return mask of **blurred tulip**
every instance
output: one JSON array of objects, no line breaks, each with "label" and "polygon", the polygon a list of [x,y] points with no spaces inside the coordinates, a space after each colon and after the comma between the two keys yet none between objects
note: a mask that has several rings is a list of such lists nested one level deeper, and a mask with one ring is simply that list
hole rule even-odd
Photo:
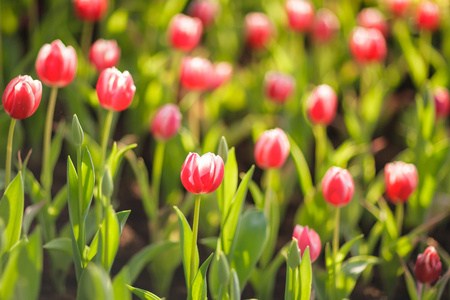
[{"label": "blurred tulip", "polygon": [[189,16],[182,14],[176,14],[171,20],[168,29],[168,38],[170,43],[173,47],[186,52],[193,50],[200,42],[203,31],[203,26],[201,20],[197,18],[193,18]]},{"label": "blurred tulip", "polygon": [[411,0],[386,0],[389,10],[394,14],[398,16],[403,16],[411,5]]},{"label": "blurred tulip", "polygon": [[254,152],[255,160],[257,165],[262,168],[278,168],[282,166],[285,162],[289,154],[290,148],[289,141],[284,131],[279,128],[274,128],[276,129],[267,130],[259,137],[255,145]]},{"label": "blurred tulip", "polygon": [[159,109],[154,120],[152,124],[151,130],[154,137],[159,140],[167,140],[173,137],[177,133],[179,129],[181,124],[182,116],[179,109],[177,105],[173,104],[167,104]]},{"label": "blurred tulip", "polygon": [[260,13],[255,12],[247,14],[245,18],[244,29],[244,33],[247,44],[252,48],[256,49],[260,49],[266,47],[270,40],[273,34],[273,30],[272,25],[266,14]]},{"label": "blurred tulip", "polygon": [[129,107],[133,99],[136,89],[132,77],[128,71],[121,72],[114,67],[112,68],[108,68],[102,71],[97,82],[96,89],[100,104],[105,108],[117,111],[121,111]]},{"label": "blurred tulip", "polygon": [[266,96],[271,100],[277,103],[281,104],[285,102],[292,94],[294,90],[295,85],[295,81],[293,77],[289,75],[273,71],[271,71],[266,73],[264,81],[264,91]]},{"label": "blurred tulip", "polygon": [[60,40],[56,40],[49,44],[43,45],[39,51],[35,65],[36,71],[38,76],[43,83],[49,86],[56,87],[62,87],[66,86],[72,82],[75,76],[77,68],[77,55],[73,47],[69,46],[66,47]]},{"label": "blurred tulip", "polygon": [[188,90],[193,90],[202,91],[209,88],[213,70],[211,62],[208,59],[199,57],[187,57],[183,59],[180,78],[181,83],[184,88]]},{"label": "blurred tulip", "polygon": [[226,62],[221,62],[213,65],[212,70],[209,86],[212,90],[217,88],[226,82],[230,80],[233,74],[233,67],[230,63]]},{"label": "blurred tulip", "polygon": [[406,202],[412,193],[416,189],[418,182],[418,173],[415,165],[406,163],[401,161],[397,161],[390,163],[386,164],[384,171],[384,176],[386,193],[389,200],[394,204]]},{"label": "blurred tulip", "polygon": [[440,260],[439,254],[433,246],[430,246],[425,249],[424,253],[418,255],[415,265],[414,270],[415,276],[418,281],[424,284],[428,283],[430,284],[439,278],[441,274],[442,264]]},{"label": "blurred tulip", "polygon": [[317,124],[321,124],[328,125],[334,120],[337,110],[337,96],[334,90],[329,86],[324,84],[318,86],[313,90],[306,103],[308,115],[312,123]]},{"label": "blurred tulip", "polygon": [[120,57],[120,49],[117,44],[116,40],[109,40],[99,39],[93,43],[90,49],[89,54],[89,59],[91,63],[95,66],[98,72],[100,72],[105,69],[116,66],[117,63]]},{"label": "blurred tulip", "polygon": [[450,98],[448,90],[445,88],[440,88],[434,91],[435,110],[436,118],[444,119],[448,117],[450,112]]},{"label": "blurred tulip", "polygon": [[308,228],[308,226],[302,227],[304,226],[296,225],[293,232],[293,238],[297,239],[299,248],[301,252],[301,257],[309,245],[309,250],[311,262],[314,262],[319,257],[321,250],[321,241],[319,235],[312,229]]},{"label": "blurred tulip", "polygon": [[188,10],[190,16],[195,17],[201,20],[203,26],[206,27],[212,24],[213,23],[219,9],[219,3],[215,1],[211,0],[199,0],[191,2],[191,3]]},{"label": "blurred tulip", "polygon": [[440,25],[440,10],[438,4],[433,1],[423,1],[418,4],[416,19],[416,23],[419,29],[429,31],[434,31],[438,29]]},{"label": "blurred tulip", "polygon": [[287,14],[289,23],[289,27],[295,31],[302,32],[307,32],[312,28],[314,20],[314,7],[309,0],[288,0],[285,5],[285,7]]},{"label": "blurred tulip", "polygon": [[181,169],[181,180],[184,187],[190,192],[196,194],[204,194],[211,193],[217,189],[222,182],[224,173],[224,164],[222,158],[211,153],[207,153],[201,156],[196,153],[189,153]]},{"label": "blurred tulip", "polygon": [[358,15],[357,18],[357,25],[366,28],[371,28],[379,30],[383,35],[385,37],[389,36],[388,35],[389,28],[386,20],[382,13],[377,9],[372,7],[368,8],[366,8],[362,10],[361,11]]},{"label": "blurred tulip", "polygon": [[5,110],[13,119],[24,119],[30,117],[37,109],[40,103],[42,95],[42,83],[38,80],[33,80],[30,76],[27,75],[23,76],[19,76],[10,81],[3,94],[2,103]]},{"label": "blurred tulip", "polygon": [[322,180],[322,192],[325,200],[329,203],[335,206],[343,206],[349,203],[354,193],[354,184],[353,179],[348,170],[333,166],[326,173]]},{"label": "blurred tulip", "polygon": [[83,20],[88,21],[95,22],[99,20],[105,13],[108,6],[108,0],[73,0],[75,11],[78,17]]},{"label": "blurred tulip", "polygon": [[376,62],[380,62],[384,60],[386,56],[387,52],[387,48],[385,39],[379,30],[375,29],[366,28],[360,27],[356,27],[351,35],[350,42],[350,49],[355,59],[360,63]]},{"label": "blurred tulip", "polygon": [[313,39],[318,42],[325,43],[331,40],[336,35],[340,28],[340,23],[338,18],[333,12],[326,8],[322,8],[317,11],[314,22],[312,32]]}]

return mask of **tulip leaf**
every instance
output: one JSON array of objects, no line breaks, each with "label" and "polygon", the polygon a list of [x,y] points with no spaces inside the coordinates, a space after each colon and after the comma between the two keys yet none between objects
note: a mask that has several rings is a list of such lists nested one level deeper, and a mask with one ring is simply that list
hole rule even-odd
[{"label": "tulip leaf", "polygon": [[154,294],[150,292],[143,290],[144,289],[135,288],[131,286],[127,285],[128,288],[137,296],[141,299],[144,300],[160,300],[163,298],[160,298]]},{"label": "tulip leaf", "polygon": [[48,188],[52,186],[53,178],[53,171],[58,160],[61,152],[64,130],[65,132],[65,126],[64,122],[61,122],[58,127],[58,129],[56,133],[53,137],[51,142],[49,158],[49,163],[47,166],[43,166],[44,170],[43,175],[41,178],[41,182],[43,186]]},{"label": "tulip leaf", "polygon": [[128,270],[128,266],[126,266],[122,269],[126,271],[122,272],[121,272],[115,276],[112,283],[113,287],[114,295],[114,299],[127,300],[132,300],[132,297],[131,292],[129,288],[127,288],[127,284],[130,283],[130,278]]},{"label": "tulip leaf", "polygon": [[340,284],[339,289],[343,294],[341,294],[342,298],[348,298],[350,294],[353,290],[360,275],[369,265],[373,265],[379,263],[379,258],[372,256],[358,256],[350,258],[342,264],[341,271],[337,276]]},{"label": "tulip leaf", "polygon": [[360,236],[355,237],[351,240],[342,245],[339,250],[336,259],[336,263],[338,264],[342,263],[345,258],[351,249],[354,243],[363,237],[363,235],[358,235]]},{"label": "tulip leaf", "polygon": [[86,146],[82,152],[82,166],[81,170],[82,174],[81,178],[82,182],[82,208],[81,206],[82,217],[79,221],[84,223],[86,221],[86,217],[90,207],[93,195],[94,189],[95,179],[93,162],[88,148]]},{"label": "tulip leaf", "polygon": [[299,147],[291,137],[288,137],[290,145],[290,152],[293,158],[297,171],[299,178],[300,185],[304,196],[308,194],[309,192],[313,190],[313,186],[311,174],[308,164],[305,158],[303,153]]},{"label": "tulip leaf", "polygon": [[309,300],[311,296],[312,280],[312,269],[310,255],[309,250],[309,246],[308,246],[302,255],[302,259],[300,265],[300,292],[301,290],[300,296],[300,300]]},{"label": "tulip leaf", "polygon": [[407,266],[406,266],[404,261],[403,260],[401,256],[400,259],[400,260],[403,266],[405,279],[406,285],[410,299],[413,300],[419,300],[419,296],[417,292],[416,285],[416,283],[413,277],[409,271]]},{"label": "tulip leaf", "polygon": [[241,294],[240,290],[239,279],[237,273],[235,269],[231,269],[231,275],[230,294],[230,300],[239,300],[241,299],[240,294]]},{"label": "tulip leaf", "polygon": [[210,263],[214,255],[212,253],[208,258],[202,265],[197,272],[188,297],[188,300],[206,300],[207,298],[207,286],[206,273]]},{"label": "tulip leaf", "polygon": [[220,211],[223,217],[221,222],[224,222],[227,215],[233,199],[233,197],[236,191],[238,180],[238,170],[234,147],[228,151],[228,156],[227,161],[224,168],[224,175],[222,184],[219,186],[217,194],[218,194],[218,203]]},{"label": "tulip leaf", "polygon": [[110,279],[108,274],[103,268],[92,262],[89,262],[87,266],[84,270],[79,281],[78,285],[77,300],[109,300],[114,299],[114,293],[113,286]]},{"label": "tulip leaf", "polygon": [[105,269],[109,271],[115,258],[119,245],[120,232],[119,223],[115,212],[111,204],[106,211],[100,230],[100,240],[98,252],[101,256],[101,262]]},{"label": "tulip leaf", "polygon": [[127,151],[137,147],[137,144],[133,144],[127,145],[122,148],[119,149],[116,142],[113,145],[111,152],[108,158],[107,164],[110,168],[111,174],[114,178],[116,177],[119,166],[124,156]]},{"label": "tulip leaf", "polygon": [[27,207],[25,210],[23,218],[23,234],[28,235],[30,227],[32,223],[38,214],[41,209],[45,204],[45,201],[42,201]]},{"label": "tulip leaf", "polygon": [[54,239],[43,245],[43,248],[49,250],[54,250],[63,252],[71,256],[72,258],[73,254],[72,242],[70,238],[60,237],[62,238],[58,238]]},{"label": "tulip leaf", "polygon": [[131,212],[131,210],[125,210],[127,211],[122,211],[117,213],[116,216],[117,214],[118,224],[119,222],[120,234],[121,234],[128,218]]}]

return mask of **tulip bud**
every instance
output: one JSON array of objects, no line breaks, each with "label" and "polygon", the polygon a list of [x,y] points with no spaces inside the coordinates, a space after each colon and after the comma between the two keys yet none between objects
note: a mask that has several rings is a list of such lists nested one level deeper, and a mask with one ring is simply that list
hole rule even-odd
[{"label": "tulip bud", "polygon": [[337,96],[334,90],[329,86],[324,84],[316,87],[312,92],[308,99],[306,104],[307,110],[308,115],[313,124],[321,124],[328,125],[334,120],[337,110]]},{"label": "tulip bud", "polygon": [[225,164],[226,164],[228,157],[228,146],[226,140],[224,136],[222,136],[222,137],[219,144],[218,151],[218,155],[223,159],[224,163]]},{"label": "tulip bud", "polygon": [[358,15],[357,18],[357,25],[366,28],[371,28],[379,30],[383,35],[385,38],[388,34],[388,25],[385,18],[381,12],[377,9],[372,7],[370,8],[366,8],[361,11]]},{"label": "tulip bud", "polygon": [[300,265],[301,257],[298,241],[295,237],[293,237],[287,253],[287,263],[289,267],[293,270],[294,270]]},{"label": "tulip bud", "polygon": [[27,75],[23,76],[19,76],[10,81],[4,91],[2,98],[2,103],[5,110],[13,119],[24,119],[30,117],[37,109],[40,103],[42,95],[42,83],[38,80],[33,80],[30,76]]},{"label": "tulip bud", "polygon": [[212,68],[212,71],[209,85],[210,89],[215,89],[219,87],[223,84],[230,80],[233,74],[233,67],[230,63],[226,62],[219,62],[221,63],[214,64]]},{"label": "tulip bud", "polygon": [[108,0],[73,0],[75,11],[78,17],[83,20],[88,21],[95,22],[99,20],[105,13],[108,6]]},{"label": "tulip bud", "polygon": [[203,91],[209,87],[211,78],[212,71],[212,67],[211,63],[208,59],[199,57],[187,57],[183,59],[180,78],[181,84],[184,88],[188,90],[192,90]]},{"label": "tulip bud", "polygon": [[116,40],[108,40],[100,39],[95,41],[90,48],[89,55],[89,59],[91,63],[95,66],[98,72],[101,72],[102,70],[116,66],[117,63],[120,57],[120,49],[117,44]]},{"label": "tulip bud", "polygon": [[304,227],[299,225],[296,225],[293,232],[293,238],[297,239],[299,248],[302,256],[308,246],[309,250],[311,262],[314,262],[319,257],[321,250],[321,241],[319,235],[312,229],[308,228],[308,226]]},{"label": "tulip bud", "polygon": [[103,195],[109,198],[113,195],[114,189],[114,185],[110,168],[108,167],[110,166],[106,166],[104,172],[103,171],[102,187],[102,191]]},{"label": "tulip bud", "polygon": [[162,107],[158,111],[152,125],[151,130],[154,137],[159,140],[167,140],[173,137],[177,133],[179,129],[181,124],[182,116],[177,105],[173,104],[167,104]]},{"label": "tulip bud", "polygon": [[72,138],[74,142],[75,145],[79,147],[80,146],[83,144],[84,137],[84,133],[80,123],[76,114],[74,114],[73,117],[71,130],[72,132]]},{"label": "tulip bud", "polygon": [[211,153],[207,153],[201,156],[196,153],[189,153],[181,169],[181,180],[184,187],[190,192],[196,194],[205,194],[214,192],[219,187],[222,182],[224,173],[224,164],[222,158]]},{"label": "tulip bud", "polygon": [[312,27],[314,20],[314,8],[312,4],[309,0],[288,0],[285,5],[285,7],[287,14],[289,23],[289,27],[295,31],[302,32],[307,32]]},{"label": "tulip bud", "polygon": [[193,18],[189,16],[182,14],[176,14],[171,20],[168,29],[168,37],[169,41],[173,47],[186,52],[192,50],[199,44],[203,31],[203,26],[201,20],[197,18]]},{"label": "tulip bud", "polygon": [[112,68],[108,68],[102,71],[97,82],[96,89],[100,104],[105,108],[117,111],[121,111],[129,107],[133,99],[136,89],[132,78],[128,71],[121,72],[114,67]]},{"label": "tulip bud", "polygon": [[267,46],[273,34],[273,30],[272,25],[270,21],[267,16],[263,13],[258,13],[254,12],[246,15],[244,23],[244,35],[247,43],[251,48],[256,49],[261,49]]},{"label": "tulip bud", "polygon": [[418,183],[418,175],[416,167],[412,164],[408,164],[400,161],[395,162],[386,164],[384,172],[384,176],[386,192],[388,198],[391,202],[395,204],[400,203],[405,203],[416,188]]},{"label": "tulip bud", "polygon": [[411,0],[387,0],[387,4],[390,11],[397,16],[403,16],[411,5]]},{"label": "tulip bud", "polygon": [[67,47],[59,40],[55,40],[50,44],[46,44],[42,46],[38,54],[35,66],[38,77],[48,86],[61,87],[66,86],[72,82],[75,76],[77,67],[77,55],[73,47],[69,46]]},{"label": "tulip bud", "polygon": [[261,168],[278,168],[282,166],[285,162],[289,154],[290,148],[289,140],[283,130],[279,128],[274,128],[276,129],[267,130],[259,137],[255,145],[254,152],[255,160],[257,165]]},{"label": "tulip bud", "polygon": [[349,203],[354,193],[354,184],[353,179],[348,170],[333,166],[326,173],[322,181],[322,192],[325,200],[329,203],[335,206],[343,206]]},{"label": "tulip bud", "polygon": [[386,42],[384,37],[379,30],[375,29],[366,28],[360,27],[356,27],[353,31],[350,40],[350,49],[354,58],[360,63],[376,62],[380,62],[385,59],[387,53],[387,49]]},{"label": "tulip bud", "polygon": [[314,22],[313,26],[312,35],[314,40],[321,43],[325,43],[331,40],[336,35],[340,28],[340,23],[338,18],[333,12],[326,8],[322,8],[317,11]]},{"label": "tulip bud", "polygon": [[419,29],[429,31],[433,31],[437,30],[440,25],[440,11],[439,7],[436,2],[426,0],[419,3],[417,10],[416,23]]},{"label": "tulip bud", "polygon": [[435,110],[436,118],[444,119],[448,117],[450,112],[450,99],[448,90],[445,88],[439,88],[434,92]]},{"label": "tulip bud", "polygon": [[424,253],[418,255],[415,266],[414,271],[416,279],[423,284],[427,283],[431,284],[440,277],[441,273],[442,266],[439,255],[436,250],[433,246],[430,246],[425,249]]},{"label": "tulip bud", "polygon": [[264,91],[266,96],[273,101],[279,104],[283,104],[292,94],[294,90],[295,85],[295,81],[293,77],[289,75],[277,72],[271,71],[266,73],[264,81]]},{"label": "tulip bud", "polygon": [[200,19],[204,27],[211,25],[214,21],[215,16],[216,16],[219,9],[219,3],[211,0],[198,0],[191,2],[191,3],[188,10],[190,16]]}]

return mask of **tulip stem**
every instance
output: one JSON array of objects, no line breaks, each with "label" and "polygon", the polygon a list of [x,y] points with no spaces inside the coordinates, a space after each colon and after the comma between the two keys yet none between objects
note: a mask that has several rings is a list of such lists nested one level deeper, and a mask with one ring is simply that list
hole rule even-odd
[{"label": "tulip stem", "polygon": [[199,220],[200,208],[200,204],[201,196],[197,195],[195,202],[194,215],[193,223],[192,236],[191,256],[190,269],[190,285],[189,290],[192,286],[194,281],[196,270],[195,266],[196,256],[197,245],[198,229]]},{"label": "tulip stem", "polygon": [[5,191],[8,186],[10,182],[11,172],[11,165],[12,149],[13,137],[16,120],[17,119],[12,118],[11,120],[8,137],[7,146],[6,160],[5,179]]},{"label": "tulip stem", "polygon": [[77,241],[82,263],[84,269],[85,265],[84,253],[85,245],[85,222],[82,220],[84,211],[83,210],[83,189],[82,158],[82,151],[81,146],[77,146],[77,158],[78,192],[78,208],[79,228],[78,237]]},{"label": "tulip stem", "polygon": [[404,204],[402,203],[400,203],[396,205],[395,216],[398,233],[398,236],[401,236],[402,229],[404,216]]},{"label": "tulip stem", "polygon": [[94,27],[94,23],[87,21],[85,21],[83,27],[83,29],[81,39],[81,46],[80,44],[84,57],[85,55],[86,60],[88,60],[88,57],[89,47],[92,40],[93,31]]},{"label": "tulip stem", "polygon": [[335,265],[336,263],[337,256],[339,249],[339,236],[340,218],[340,207],[338,206],[335,211],[335,225],[333,239],[333,254]]},{"label": "tulip stem", "polygon": [[113,110],[108,110],[104,124],[103,130],[102,133],[102,137],[101,150],[102,148],[101,157],[101,170],[103,170],[106,159],[106,155],[108,142],[111,130],[111,128],[114,112]]},{"label": "tulip stem", "polygon": [[165,141],[157,141],[154,157],[153,164],[152,181],[152,185],[154,201],[159,204],[160,187],[162,170],[163,164],[165,147],[166,143]]},{"label": "tulip stem", "polygon": [[326,142],[327,144],[326,128],[323,124],[318,124],[314,127],[313,131],[315,136],[316,142],[316,167],[315,172],[316,182],[318,182],[322,176],[320,172],[321,168],[322,168],[325,161],[326,155]]}]

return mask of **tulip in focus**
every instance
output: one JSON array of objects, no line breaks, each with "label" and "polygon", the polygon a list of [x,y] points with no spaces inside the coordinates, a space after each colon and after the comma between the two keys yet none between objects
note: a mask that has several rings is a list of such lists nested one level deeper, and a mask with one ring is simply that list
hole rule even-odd
[{"label": "tulip in focus", "polygon": [[109,40],[99,39],[93,43],[90,49],[89,54],[89,59],[91,63],[95,66],[98,72],[101,72],[102,70],[116,66],[117,63],[120,57],[120,49],[117,44],[116,40]]},{"label": "tulip in focus", "polygon": [[266,96],[273,101],[277,103],[282,104],[291,96],[294,90],[295,84],[294,78],[292,76],[277,72],[271,71],[266,73],[264,81],[264,91]]},{"label": "tulip in focus", "polygon": [[20,120],[30,117],[37,109],[40,103],[42,95],[42,83],[38,80],[33,80],[30,76],[27,75],[23,76],[19,76],[10,81],[3,94],[2,103],[5,110],[12,118]]},{"label": "tulip in focus", "polygon": [[356,27],[353,31],[350,40],[350,49],[354,58],[360,63],[379,62],[383,61],[385,59],[387,52],[386,40],[379,30],[361,27]]},{"label": "tulip in focus", "polygon": [[388,30],[388,25],[385,18],[381,12],[377,9],[372,7],[370,8],[366,8],[361,11],[358,15],[357,18],[357,25],[366,28],[370,28],[377,29],[382,33],[385,38],[386,36],[387,38],[389,29]]},{"label": "tulip in focus", "polygon": [[251,48],[256,49],[260,49],[265,47],[269,42],[273,34],[273,30],[272,25],[270,21],[267,16],[263,13],[258,13],[254,12],[246,15],[244,23],[244,33],[246,42]]},{"label": "tulip in focus", "polygon": [[354,184],[353,179],[348,170],[333,166],[326,173],[322,181],[322,192],[325,200],[329,203],[335,206],[343,206],[349,203],[354,193]]},{"label": "tulip in focus", "polygon": [[221,157],[208,152],[200,157],[197,153],[189,153],[181,169],[181,180],[184,187],[190,192],[196,194],[205,194],[214,192],[219,187],[222,182],[224,173],[224,164]]},{"label": "tulip in focus", "polygon": [[168,140],[174,136],[178,131],[181,124],[182,116],[177,105],[173,104],[166,104],[158,111],[154,120],[152,124],[151,130],[154,137],[159,140]]},{"label": "tulip in focus", "polygon": [[255,160],[257,165],[261,168],[280,168],[285,162],[289,154],[290,148],[289,141],[284,131],[279,128],[274,128],[276,129],[267,130],[259,137],[255,145],[254,152]]},{"label": "tulip in focus", "polygon": [[434,93],[435,112],[437,120],[438,119],[444,119],[448,117],[450,112],[450,98],[448,90],[445,88],[438,88]]},{"label": "tulip in focus", "polygon": [[339,20],[335,14],[331,10],[324,8],[322,8],[317,11],[314,22],[312,32],[312,36],[314,40],[321,43],[325,43],[331,40],[336,35],[340,28],[340,24]]},{"label": "tulip in focus", "polygon": [[45,84],[52,87],[62,87],[66,86],[72,82],[75,76],[77,68],[77,55],[73,47],[69,46],[66,47],[60,40],[55,40],[50,44],[46,44],[42,46],[38,54],[35,66],[37,74],[40,80]]},{"label": "tulip in focus", "polygon": [[314,18],[314,8],[312,4],[309,0],[288,0],[285,5],[285,9],[287,13],[289,23],[289,27],[295,31],[300,32],[307,32],[313,26]]},{"label": "tulip in focus", "polygon": [[424,284],[428,283],[431,284],[439,278],[441,274],[442,264],[440,260],[439,254],[433,246],[430,246],[425,249],[424,253],[418,255],[415,265],[414,270],[415,276],[418,281]]},{"label": "tulip in focus", "polygon": [[320,124],[329,125],[334,119],[336,114],[337,108],[337,96],[334,90],[329,86],[325,84],[316,87],[312,92],[308,99],[306,104],[307,108],[307,112],[310,119],[314,124]]},{"label": "tulip in focus", "polygon": [[208,59],[199,57],[187,57],[183,59],[180,78],[181,84],[185,89],[190,90],[204,91],[205,89],[209,88],[212,74],[213,70],[211,62]]},{"label": "tulip in focus", "polygon": [[231,78],[233,74],[233,67],[230,63],[226,62],[221,62],[213,65],[212,70],[211,78],[210,81],[209,86],[211,89],[215,89],[222,85],[231,79]]},{"label": "tulip in focus", "polygon": [[203,26],[201,20],[197,18],[193,18],[189,16],[182,14],[176,14],[171,20],[168,29],[168,38],[170,43],[173,47],[186,52],[193,50],[200,42],[201,37],[203,32]]},{"label": "tulip in focus", "polygon": [[384,172],[384,177],[386,193],[387,196],[390,201],[395,204],[400,203],[405,203],[416,188],[418,183],[418,173],[415,165],[406,163],[401,161],[398,161],[386,164]]},{"label": "tulip in focus", "polygon": [[219,3],[212,0],[198,0],[191,2],[191,3],[188,10],[190,16],[200,19],[204,27],[211,25],[214,21],[215,16],[216,16],[219,9]]},{"label": "tulip in focus", "polygon": [[436,2],[426,0],[419,3],[417,10],[416,23],[419,29],[428,31],[432,32],[438,29],[440,25],[440,11],[439,7]]},{"label": "tulip in focus", "polygon": [[302,227],[304,226],[296,225],[293,232],[293,238],[297,239],[299,248],[302,256],[308,246],[309,246],[309,250],[311,262],[314,262],[319,257],[321,250],[321,241],[319,235],[312,229],[308,228],[308,226]]},{"label": "tulip in focus", "polygon": [[410,6],[411,4],[411,0],[386,0],[387,2],[388,7],[391,12],[397,16],[401,16],[404,15]]},{"label": "tulip in focus", "polygon": [[79,18],[85,21],[95,22],[99,20],[105,13],[108,6],[108,0],[73,0],[74,7],[76,13]]},{"label": "tulip in focus", "polygon": [[128,71],[121,72],[114,67],[112,68],[108,68],[102,71],[97,82],[96,89],[100,104],[105,108],[116,111],[121,111],[129,107],[133,99],[136,89],[132,77]]}]

